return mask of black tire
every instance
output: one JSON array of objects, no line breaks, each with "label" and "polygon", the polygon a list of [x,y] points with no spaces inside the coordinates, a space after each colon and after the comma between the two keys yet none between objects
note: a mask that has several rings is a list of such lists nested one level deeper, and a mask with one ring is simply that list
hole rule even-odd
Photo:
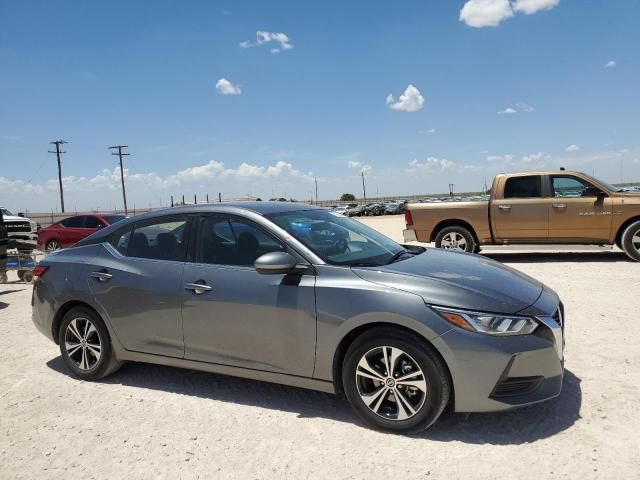
[{"label": "black tire", "polygon": [[[66,313],[60,325],[58,336],[58,341],[62,357],[66,365],[75,377],[83,380],[94,381],[105,377],[115,372],[122,365],[114,356],[108,331],[102,319],[91,309],[84,307],[75,307]],[[80,347],[80,357],[76,350],[70,355],[67,349],[68,341],[75,343],[80,343],[81,339],[68,330],[69,325],[74,321],[81,338],[83,333],[82,327],[86,319],[94,326],[96,331],[85,337],[90,345],[96,345],[96,339],[99,339],[100,354],[98,359],[90,352],[90,348]],[[81,358],[83,348],[86,355],[88,368],[81,368],[78,364]]]},{"label": "black tire", "polygon": [[[435,238],[435,243],[437,248],[449,249],[463,251],[470,253],[474,253],[479,247],[473,234],[466,228],[462,226],[456,225],[443,228],[437,234]],[[459,247],[455,248],[446,246],[447,238],[451,236],[463,237],[464,241],[464,247]]]},{"label": "black tire", "polygon": [[23,281],[27,284],[33,284],[34,278],[33,272],[31,271],[20,271],[19,270],[18,275],[21,281]]},{"label": "black tire", "polygon": [[[415,433],[425,430],[437,420],[449,401],[452,389],[448,371],[440,357],[426,341],[415,335],[388,326],[369,330],[355,340],[349,348],[344,359],[342,371],[343,390],[353,410],[366,423],[376,429],[399,433]],[[376,414],[364,401],[359,390],[362,386],[361,381],[370,382],[373,389],[385,387],[383,382],[370,380],[362,377],[357,377],[358,365],[362,358],[381,347],[399,349],[405,355],[398,357],[397,364],[404,374],[404,365],[399,365],[406,359],[416,363],[423,373],[422,378],[426,383],[426,393],[422,394],[416,389],[417,395],[423,395],[422,403],[415,409],[415,413],[407,419],[393,419],[393,405],[396,401],[395,393],[383,394],[386,398]],[[405,400],[412,397],[406,395]],[[397,405],[395,410],[399,412]],[[379,387],[375,382],[380,383]]]},{"label": "black tire", "polygon": [[626,228],[622,236],[621,245],[622,249],[629,257],[635,261],[640,261],[640,221],[636,221]]},{"label": "black tire", "polygon": [[19,270],[18,272],[17,270],[17,275],[20,281],[23,281],[23,279],[25,271],[23,270]]}]

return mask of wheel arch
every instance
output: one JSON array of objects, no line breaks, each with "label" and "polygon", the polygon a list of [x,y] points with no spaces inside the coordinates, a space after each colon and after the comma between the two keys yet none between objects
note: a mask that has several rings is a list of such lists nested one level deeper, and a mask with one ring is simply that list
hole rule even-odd
[{"label": "wheel arch", "polygon": [[440,231],[445,228],[455,226],[460,226],[468,229],[474,238],[476,245],[479,245],[478,237],[475,229],[472,224],[465,220],[461,219],[448,219],[440,222],[434,227],[430,235],[429,240],[431,242],[433,242]]},{"label": "wheel arch", "polygon": [[351,330],[342,338],[337,347],[334,354],[333,365],[333,382],[336,393],[343,393],[342,380],[342,371],[344,359],[349,348],[361,335],[371,330],[379,328],[391,328],[414,336],[421,341],[440,359],[446,370],[451,386],[451,390],[450,403],[454,398],[454,386],[450,368],[443,356],[433,344],[421,334],[410,328],[396,324],[387,322],[375,322],[358,326]]},{"label": "wheel arch", "polygon": [[99,312],[95,311],[97,310],[89,304],[85,302],[76,300],[72,300],[65,303],[59,307],[54,316],[52,323],[52,336],[56,344],[59,344],[58,339],[58,331],[63,318],[70,310],[77,307],[81,307],[86,308],[90,310],[95,313],[98,317],[102,319],[102,317]]},{"label": "wheel arch", "polygon": [[640,221],[640,215],[627,219],[624,223],[622,223],[617,232],[614,240],[616,244],[620,244],[622,240],[622,236],[627,227],[632,224],[638,221]]}]

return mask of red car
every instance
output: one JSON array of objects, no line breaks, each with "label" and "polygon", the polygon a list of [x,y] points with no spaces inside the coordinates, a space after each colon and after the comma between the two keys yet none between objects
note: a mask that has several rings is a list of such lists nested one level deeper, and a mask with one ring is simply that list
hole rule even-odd
[{"label": "red car", "polygon": [[89,215],[82,215],[70,217],[40,230],[38,234],[37,246],[40,251],[51,251],[72,246],[79,241],[100,229],[126,218],[124,215],[106,214],[103,215],[95,214]]}]

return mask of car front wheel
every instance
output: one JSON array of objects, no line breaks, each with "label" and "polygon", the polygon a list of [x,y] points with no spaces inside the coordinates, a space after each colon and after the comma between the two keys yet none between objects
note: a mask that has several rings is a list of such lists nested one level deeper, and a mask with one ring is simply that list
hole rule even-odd
[{"label": "car front wheel", "polygon": [[637,221],[628,226],[623,233],[621,242],[621,246],[625,253],[632,259],[636,261],[640,261],[640,221]]},{"label": "car front wheel", "polygon": [[107,328],[101,318],[93,311],[84,307],[77,307],[70,310],[64,317],[59,328],[58,341],[63,360],[75,377],[84,380],[97,380],[105,377],[116,371],[121,365],[114,356]]},{"label": "car front wheel", "polygon": [[56,240],[50,240],[46,245],[45,250],[46,248],[46,252],[49,252],[57,250],[61,248],[61,247],[58,241]]},{"label": "car front wheel", "polygon": [[447,404],[451,390],[451,384],[447,370],[441,359],[426,342],[411,334],[391,328],[378,328],[365,333],[353,343],[346,354],[343,366],[343,388],[349,402],[357,415],[374,428],[400,433],[414,433],[426,429],[436,421]]}]

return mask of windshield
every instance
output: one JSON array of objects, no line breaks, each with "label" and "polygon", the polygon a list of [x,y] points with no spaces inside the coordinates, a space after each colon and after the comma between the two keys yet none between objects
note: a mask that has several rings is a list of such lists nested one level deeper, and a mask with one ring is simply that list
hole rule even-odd
[{"label": "windshield", "polygon": [[1,208],[4,217],[5,216],[15,216],[15,215],[5,208]]},{"label": "windshield", "polygon": [[364,266],[378,266],[387,264],[405,250],[400,245],[383,235],[359,222],[327,210],[311,210],[299,212],[290,212],[268,215],[270,219],[306,246],[326,262],[335,265]]},{"label": "windshield", "polygon": [[121,215],[103,215],[102,218],[110,225],[111,225],[128,217]]},{"label": "windshield", "polygon": [[590,175],[586,174],[584,174],[585,176],[599,184],[609,190],[615,192],[622,192],[625,191],[621,188],[607,183]]}]

